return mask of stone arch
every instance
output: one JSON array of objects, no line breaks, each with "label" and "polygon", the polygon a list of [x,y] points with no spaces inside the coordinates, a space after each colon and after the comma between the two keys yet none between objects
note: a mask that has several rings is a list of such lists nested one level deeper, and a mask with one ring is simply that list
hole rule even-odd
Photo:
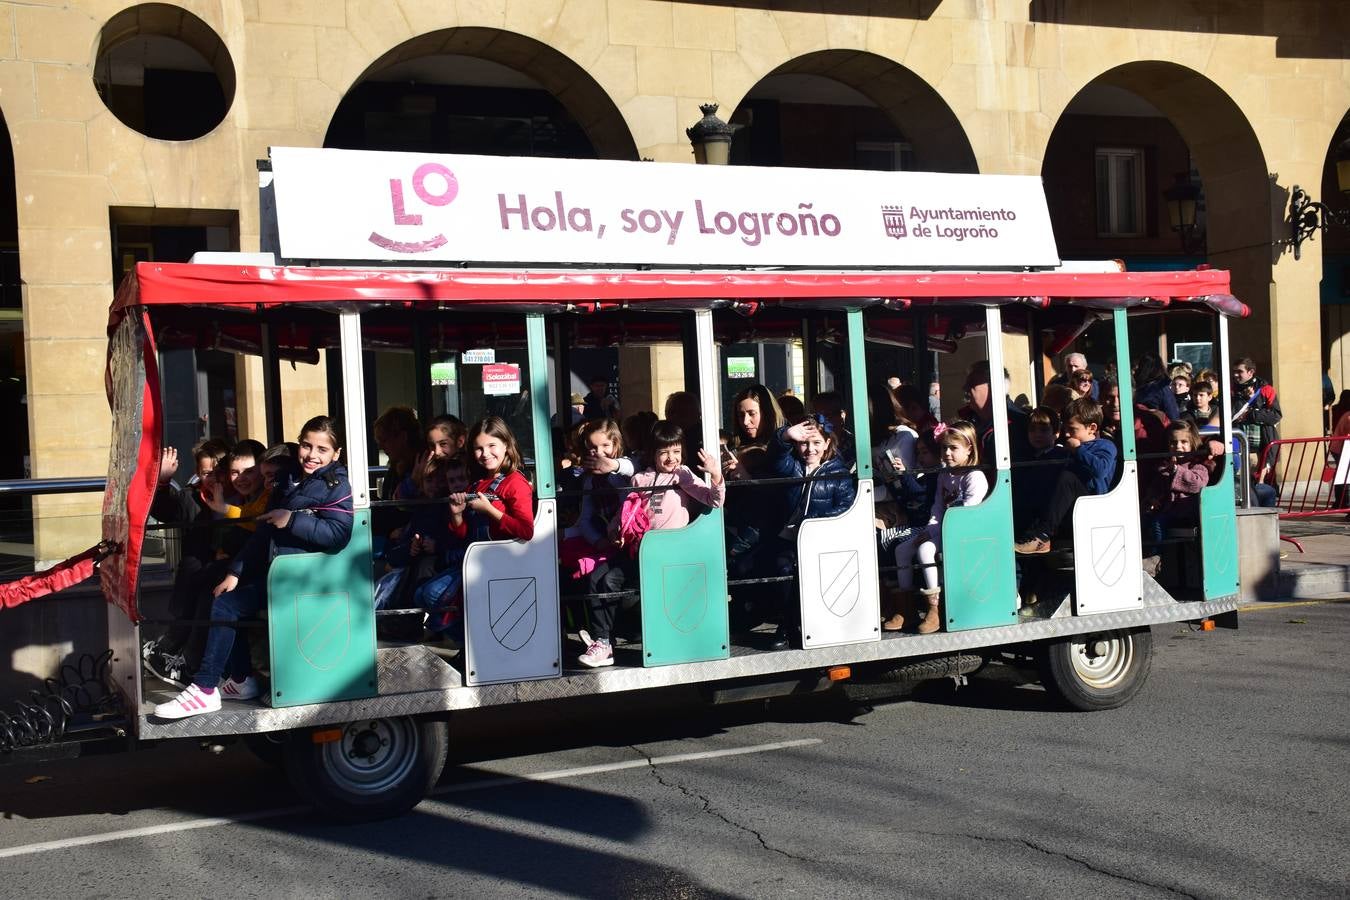
[{"label": "stone arch", "polygon": [[[1319,294],[1323,341],[1321,363],[1329,371],[1338,400],[1341,392],[1350,388],[1350,229],[1331,227],[1316,235],[1314,240],[1321,243],[1322,268]],[[1328,143],[1318,189],[1306,188],[1315,198],[1333,209],[1350,215],[1350,195],[1340,193],[1336,156],[1342,142],[1350,140],[1350,111],[1347,111],[1335,129]]]},{"label": "stone arch", "polygon": [[[1094,113],[1084,102],[1107,93],[1123,106],[1138,105],[1125,115],[1162,117],[1184,143],[1202,189],[1206,214],[1205,248],[1199,253],[1208,263],[1231,271],[1234,292],[1252,308],[1252,317],[1233,325],[1233,348],[1254,357],[1267,373],[1274,353],[1270,341],[1271,320],[1270,291],[1273,264],[1283,249],[1282,231],[1275,231],[1285,194],[1269,173],[1260,141],[1243,111],[1224,89],[1199,72],[1171,62],[1149,60],[1126,63],[1104,71],[1082,86],[1063,110],[1046,144],[1042,174],[1061,246],[1066,206],[1086,203],[1094,207],[1093,159],[1065,159],[1062,142],[1085,124],[1073,118]],[[1155,172],[1147,181],[1143,200],[1155,226],[1156,244],[1172,246],[1171,255],[1183,256],[1180,240],[1170,229],[1163,192],[1172,182],[1173,171]],[[1086,195],[1066,171],[1068,165],[1083,167],[1072,171],[1087,174]],[[1105,259],[1122,256],[1099,241]],[[1091,148],[1091,141],[1079,141],[1080,145]]]},{"label": "stone arch", "polygon": [[[609,95],[586,70],[561,52],[533,38],[505,30],[483,27],[453,27],[423,34],[405,41],[378,58],[353,82],[331,118],[324,146],[349,146],[342,141],[343,117],[350,115],[354,100],[373,85],[402,82],[428,85],[453,86],[543,91],[555,102],[589,143],[590,154],[598,158],[636,160],[639,154],[625,119]],[[434,146],[420,146],[415,149],[447,149]]]},{"label": "stone arch", "polygon": [[[23,314],[24,295],[19,255],[16,176],[12,139],[4,114],[0,111],[0,414],[11,426],[10,435],[0,442],[0,478],[26,478],[25,457],[29,452],[29,419],[25,399],[27,381],[25,335]],[[23,504],[6,501],[3,507],[7,513],[20,513]]]},{"label": "stone arch", "polygon": [[978,169],[976,157],[965,131],[956,115],[937,90],[911,70],[888,58],[860,50],[832,49],[804,54],[780,65],[760,79],[742,98],[731,120],[735,125],[737,116],[744,118],[744,110],[758,96],[792,94],[795,86],[799,97],[810,98],[810,81],[822,79],[835,84],[881,112],[911,148],[912,156],[908,168],[926,171],[975,173]]}]

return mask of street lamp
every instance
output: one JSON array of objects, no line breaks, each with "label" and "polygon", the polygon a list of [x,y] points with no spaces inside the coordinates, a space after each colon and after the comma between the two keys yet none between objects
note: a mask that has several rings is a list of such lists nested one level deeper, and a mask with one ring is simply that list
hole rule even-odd
[{"label": "street lamp", "polygon": [[[1350,228],[1350,210],[1332,210],[1322,203],[1314,200],[1298,186],[1294,185],[1291,190],[1290,209],[1291,236],[1295,259],[1300,259],[1301,244],[1314,236],[1319,229],[1324,231],[1327,227]],[[1339,144],[1333,154],[1336,161],[1338,187],[1342,194],[1350,194],[1350,137]]]},{"label": "street lamp", "polygon": [[702,119],[686,130],[686,134],[691,142],[696,164],[726,165],[729,163],[732,129],[730,125],[715,115],[719,107],[717,103],[700,104],[700,111],[704,114]]},{"label": "street lamp", "polygon": [[1189,173],[1176,173],[1174,184],[1164,192],[1171,228],[1180,235],[1184,252],[1191,256],[1204,248],[1204,236],[1197,229],[1197,216],[1201,190],[1191,179]]}]

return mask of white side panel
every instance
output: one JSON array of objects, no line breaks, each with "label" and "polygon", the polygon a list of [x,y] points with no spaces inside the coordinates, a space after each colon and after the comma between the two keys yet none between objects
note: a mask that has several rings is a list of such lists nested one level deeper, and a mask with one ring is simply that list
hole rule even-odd
[{"label": "white side panel", "polygon": [[366,433],[364,424],[367,420],[364,408],[364,385],[360,315],[356,312],[339,313],[340,354],[342,369],[344,408],[341,412],[342,423],[346,433],[345,455],[354,508],[358,510],[368,508],[370,504]]},{"label": "white side panel", "polygon": [[1078,615],[1094,614],[1140,608],[1143,604],[1143,594],[1137,461],[1126,461],[1119,483],[1105,495],[1079,497],[1073,508],[1073,534],[1075,553],[1075,608]]},{"label": "white side panel", "polygon": [[532,541],[526,542],[512,540],[475,542],[466,552],[464,563],[466,684],[473,685],[552,678],[560,674],[561,640],[556,531],[556,500],[540,499]]},{"label": "white side panel", "polygon": [[873,486],[871,480],[859,480],[856,501],[848,511],[838,517],[806,519],[799,528],[797,539],[800,605],[804,649],[879,640],[880,606],[879,602]]}]

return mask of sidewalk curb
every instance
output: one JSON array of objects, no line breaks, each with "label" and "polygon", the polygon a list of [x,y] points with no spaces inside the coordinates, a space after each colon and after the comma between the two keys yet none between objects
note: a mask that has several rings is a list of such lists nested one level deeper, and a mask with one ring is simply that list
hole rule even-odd
[{"label": "sidewalk curb", "polygon": [[1306,563],[1282,560],[1277,574],[1272,599],[1280,600],[1313,595],[1350,592],[1350,565],[1323,563]]}]

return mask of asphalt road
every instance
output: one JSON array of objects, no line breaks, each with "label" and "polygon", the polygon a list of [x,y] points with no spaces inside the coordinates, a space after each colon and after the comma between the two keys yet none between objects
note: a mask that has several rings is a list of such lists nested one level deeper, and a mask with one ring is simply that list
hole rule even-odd
[{"label": "asphalt road", "polygon": [[305,815],[282,778],[237,745],[216,756],[182,744],[135,754],[0,769],[0,897],[413,897],[554,895],[596,897],[805,896],[996,897],[1345,897],[1350,895],[1350,705],[1347,700],[1350,603],[1262,607],[1241,613],[1242,630],[1195,633],[1180,625],[1155,628],[1155,666],[1146,690],[1124,709],[1090,714],[1058,712],[1037,686],[979,682],[955,692],[949,684],[929,686],[909,700],[862,711],[831,698],[706,709],[683,692],[543,709],[524,707],[460,717],[453,759],[436,796],[402,819],[357,827],[326,826]]}]

